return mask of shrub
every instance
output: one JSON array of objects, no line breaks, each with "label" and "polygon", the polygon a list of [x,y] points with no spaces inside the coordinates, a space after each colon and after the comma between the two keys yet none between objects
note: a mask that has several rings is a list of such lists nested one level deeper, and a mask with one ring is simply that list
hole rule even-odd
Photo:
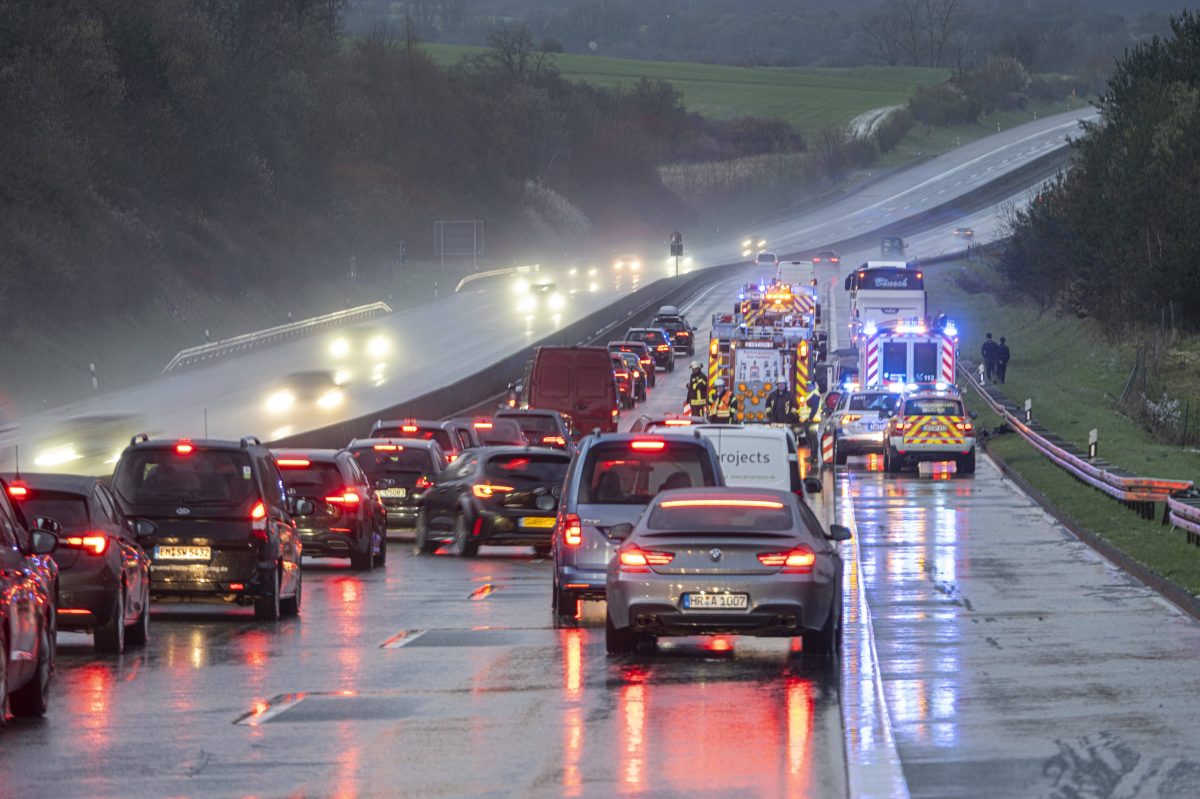
[{"label": "shrub", "polygon": [[901,107],[891,112],[877,125],[875,132],[875,140],[881,153],[886,153],[892,150],[914,126],[914,118],[912,112],[906,107]]},{"label": "shrub", "polygon": [[970,98],[958,87],[948,83],[917,87],[909,101],[908,106],[915,120],[931,125],[945,126],[975,122],[981,112],[978,102]]}]

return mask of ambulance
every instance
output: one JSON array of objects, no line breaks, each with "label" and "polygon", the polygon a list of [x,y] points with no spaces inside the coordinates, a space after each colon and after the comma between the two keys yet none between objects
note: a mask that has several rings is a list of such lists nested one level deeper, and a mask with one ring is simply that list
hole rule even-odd
[{"label": "ambulance", "polygon": [[936,462],[953,461],[957,474],[974,474],[976,464],[976,434],[972,420],[978,415],[965,410],[962,398],[954,387],[946,384],[937,384],[932,388],[918,389],[902,394],[896,413],[889,421],[885,435],[884,468],[890,474],[900,473],[904,467],[925,461]]},{"label": "ambulance", "polygon": [[863,326],[859,354],[857,382],[862,388],[897,387],[904,389],[941,384],[953,385],[956,378],[956,362],[958,347],[958,331],[953,321],[940,317],[936,328],[917,318],[893,321],[880,325],[870,322]]}]

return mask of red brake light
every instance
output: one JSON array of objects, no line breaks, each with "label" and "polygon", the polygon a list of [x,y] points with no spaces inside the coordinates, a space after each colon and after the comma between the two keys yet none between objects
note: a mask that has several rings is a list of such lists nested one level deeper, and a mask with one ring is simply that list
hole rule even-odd
[{"label": "red brake light", "polygon": [[287,469],[300,469],[307,468],[311,465],[311,461],[307,459],[295,458],[284,458],[282,459],[277,459],[277,464],[280,468]]},{"label": "red brake light", "polygon": [[378,451],[384,451],[391,452],[404,450],[401,445],[387,444],[378,444],[373,446],[373,450]]},{"label": "red brake light", "polygon": [[565,514],[561,520],[561,526],[563,541],[565,545],[574,547],[581,545],[582,541],[581,519],[578,515],[572,514]]},{"label": "red brake light", "polygon": [[90,555],[101,555],[107,550],[109,541],[107,537],[101,533],[87,533],[89,534],[67,536],[63,541],[66,547],[82,549]]},{"label": "red brake light", "polygon": [[776,553],[763,553],[756,556],[764,566],[775,567],[783,567],[784,573],[810,573],[816,559],[815,554],[809,549],[805,547],[798,547],[788,552]]},{"label": "red brake light", "polygon": [[265,519],[266,515],[266,510],[265,505],[261,500],[253,506],[251,513],[251,519],[255,521]]},{"label": "red brake light", "polygon": [[973,431],[973,424],[969,422],[958,422],[954,424],[956,428],[961,431],[969,432]]},{"label": "red brake light", "polygon": [[660,451],[664,450],[666,446],[666,442],[659,440],[634,440],[630,442],[630,447],[635,450],[642,451]]},{"label": "red brake light", "polygon": [[432,482],[426,476],[422,475],[416,480],[415,487],[418,489],[427,489],[432,486]]},{"label": "red brake light", "polygon": [[27,487],[22,485],[10,485],[8,488],[8,493],[11,498],[19,500],[24,499],[28,496],[29,491]]},{"label": "red brake light", "polygon": [[362,499],[355,490],[347,488],[340,495],[326,496],[325,501],[330,504],[348,506],[357,506]]},{"label": "red brake light", "polygon": [[674,553],[647,551],[635,547],[624,551],[619,554],[619,562],[623,571],[643,572],[648,571],[650,566],[660,566],[670,564],[674,558]]},{"label": "red brake light", "polygon": [[662,344],[664,345],[657,345],[656,350],[661,352],[670,350],[670,345]]},{"label": "red brake light", "polygon": [[554,444],[560,446],[565,446],[566,444],[565,440],[562,436],[552,435],[543,436],[542,443],[547,444]]},{"label": "red brake light", "polygon": [[476,484],[472,486],[472,491],[475,496],[482,499],[492,499],[496,494],[510,492],[515,489],[510,486],[491,484]]},{"label": "red brake light", "polygon": [[642,358],[638,360],[642,364],[647,365],[651,364],[653,359],[649,358]]},{"label": "red brake light", "polygon": [[252,530],[255,536],[263,540],[267,540],[267,524],[266,519],[267,513],[265,505],[263,501],[258,501],[252,508],[250,516],[252,523]]},{"label": "red brake light", "polygon": [[194,445],[186,441],[182,441],[176,444],[175,449],[176,454],[181,455],[191,455],[195,450]]},{"label": "red brake light", "polygon": [[472,425],[476,429],[492,429],[494,425],[490,422],[476,422]]},{"label": "red brake light", "polygon": [[660,507],[668,508],[683,507],[730,507],[776,509],[781,509],[785,506],[780,502],[772,500],[732,499],[696,499],[694,500],[670,500],[661,503]]},{"label": "red brake light", "polygon": [[673,419],[668,419],[663,421],[666,426],[688,426],[692,424],[691,420]]},{"label": "red brake light", "polygon": [[401,429],[403,433],[413,433],[418,432],[418,426],[414,425],[402,425]]},{"label": "red brake light", "polygon": [[630,374],[626,371],[618,371],[614,373],[618,379],[627,380]]}]

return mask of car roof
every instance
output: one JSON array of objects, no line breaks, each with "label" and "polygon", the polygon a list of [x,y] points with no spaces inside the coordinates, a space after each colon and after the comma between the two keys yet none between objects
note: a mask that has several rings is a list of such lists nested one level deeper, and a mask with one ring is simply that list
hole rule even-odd
[{"label": "car roof", "polygon": [[4,472],[0,477],[5,483],[17,483],[42,490],[57,491],[84,494],[89,493],[96,483],[101,482],[99,478],[92,476],[50,473],[23,473]]},{"label": "car roof", "polygon": [[356,448],[372,447],[379,444],[391,444],[413,449],[429,449],[433,446],[441,446],[434,440],[387,437],[373,437],[375,438],[354,439],[347,445],[347,449]]},{"label": "car roof", "polygon": [[660,504],[664,497],[669,500],[716,500],[739,499],[760,499],[768,501],[779,501],[788,506],[794,497],[792,492],[776,489],[749,487],[714,486],[708,487],[702,486],[669,490],[661,492],[650,502],[654,504]]},{"label": "car roof", "polygon": [[696,424],[687,429],[697,430],[703,434],[707,432],[718,432],[737,435],[746,438],[779,439],[786,440],[786,430],[781,427],[771,427],[763,425],[733,425],[711,424]]},{"label": "car roof", "polygon": [[485,457],[491,457],[501,455],[533,454],[540,455],[551,454],[569,460],[572,456],[567,452],[561,449],[541,447],[510,445],[496,445],[492,446],[483,446],[472,448],[469,452]]},{"label": "car roof", "polygon": [[141,437],[135,437],[130,443],[129,448],[154,450],[163,449],[170,449],[181,443],[187,443],[198,449],[231,451],[236,450],[245,450],[253,448],[268,449],[255,436],[247,436],[239,441],[216,439],[205,439],[182,437],[137,440]]},{"label": "car roof", "polygon": [[327,448],[316,448],[310,449],[285,447],[287,448],[272,448],[272,452],[277,458],[282,457],[302,457],[310,460],[327,461],[334,461],[344,450],[331,449]]},{"label": "car roof", "polygon": [[501,408],[495,412],[493,418],[508,418],[530,416],[542,416],[561,417],[560,411],[549,409],[524,408]]},{"label": "car roof", "polygon": [[440,427],[445,424],[445,421],[439,420],[417,419],[380,419],[373,424],[377,427],[382,426],[394,426],[413,425],[421,427]]}]

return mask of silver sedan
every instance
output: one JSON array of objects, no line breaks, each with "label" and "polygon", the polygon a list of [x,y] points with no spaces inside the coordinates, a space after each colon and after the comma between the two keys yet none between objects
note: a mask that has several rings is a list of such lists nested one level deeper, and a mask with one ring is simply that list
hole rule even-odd
[{"label": "silver sedan", "polygon": [[787,491],[722,487],[671,490],[658,493],[636,525],[620,525],[609,532],[624,539],[607,568],[606,646],[610,654],[630,653],[662,636],[733,634],[770,637],[802,636],[804,652],[826,655],[837,653],[841,639],[842,560],[833,542],[848,540],[851,531],[840,525],[832,525],[827,535],[812,512]]}]

